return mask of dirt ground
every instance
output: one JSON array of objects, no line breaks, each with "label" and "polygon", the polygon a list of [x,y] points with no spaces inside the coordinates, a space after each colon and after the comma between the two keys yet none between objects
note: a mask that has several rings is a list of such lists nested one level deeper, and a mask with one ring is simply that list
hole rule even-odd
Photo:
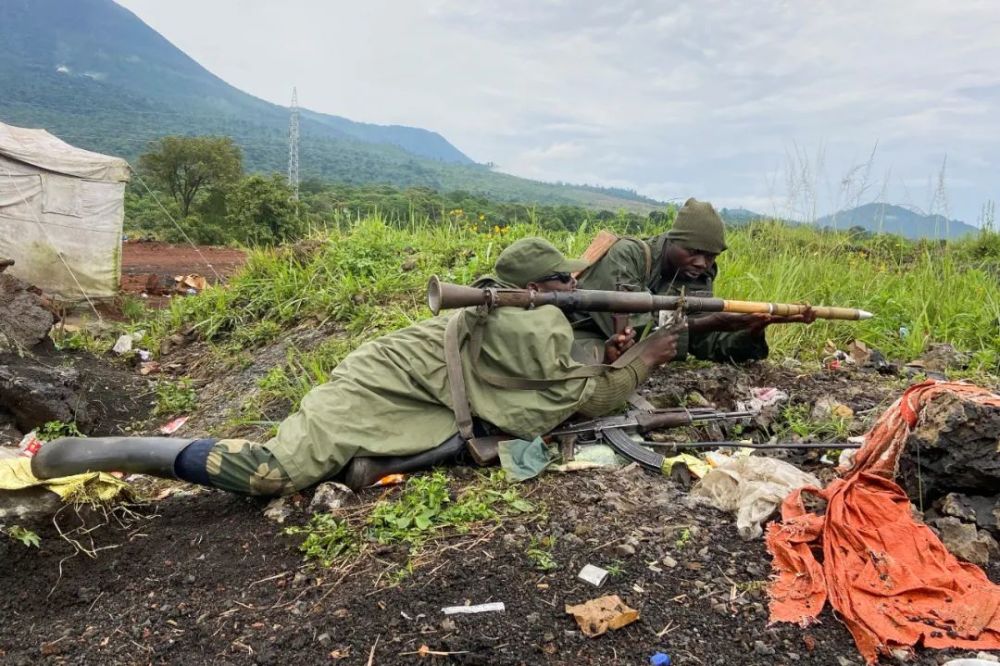
[{"label": "dirt ground", "polygon": [[[372,664],[445,663],[472,664],[645,664],[656,650],[669,654],[676,665],[861,664],[849,634],[827,609],[820,624],[805,629],[789,625],[768,627],[764,586],[771,568],[762,540],[742,542],[729,515],[693,502],[679,483],[634,469],[546,475],[521,487],[529,500],[545,507],[540,514],[483,525],[464,535],[443,535],[426,548],[413,572],[396,587],[387,586],[385,573],[407,560],[406,550],[387,546],[349,570],[304,566],[294,538],[263,516],[264,502],[180,485],[181,491],[117,517],[88,515],[82,523],[93,530],[81,543],[95,553],[92,559],[60,538],[53,523],[36,526],[43,539],[40,551],[0,539],[0,659],[3,663],[238,664],[321,663]],[[827,394],[855,409],[861,430],[904,390],[905,382],[868,373],[810,372],[766,363],[742,368],[723,366],[674,370],[651,380],[648,396],[663,404],[691,399],[693,392],[730,409],[750,386],[779,386],[790,393],[792,403],[810,403]],[[638,622],[596,638],[585,638],[563,606],[614,593],[641,613]],[[534,539],[555,537],[552,555],[559,568],[548,572],[538,570],[526,553]],[[444,616],[442,606],[504,602],[503,613]],[[588,562],[615,571],[600,590],[575,577]],[[969,653],[920,651],[912,664],[931,665]],[[285,524],[304,523],[310,491],[292,499],[299,510]],[[66,510],[54,520],[64,532],[78,526],[79,517]],[[795,462],[819,470],[817,453],[799,454]],[[391,489],[362,492],[365,503],[400,491]],[[454,488],[470,480],[472,470],[455,468]],[[413,653],[423,646],[451,655],[421,658]],[[1000,583],[1000,566],[995,561],[986,572]]]},{"label": "dirt ground", "polygon": [[[403,552],[387,548],[367,565],[345,573],[303,567],[294,539],[261,515],[262,503],[211,491],[173,497],[147,508],[147,516],[95,531],[96,558],[77,555],[47,527],[40,553],[0,540],[1,659],[8,664],[59,663],[281,664],[294,654],[296,663],[396,664],[429,662],[412,654],[423,645],[452,655],[432,659],[434,663],[487,664],[643,664],[657,650],[668,653],[676,664],[861,664],[847,630],[827,610],[820,624],[805,630],[789,624],[769,628],[763,586],[770,569],[762,541],[741,542],[729,516],[691,502],[677,485],[638,470],[551,475],[526,487],[532,501],[545,503],[547,517],[485,525],[470,534],[442,539],[427,548],[432,554],[396,589],[377,580],[386,563],[403,561]],[[585,638],[563,606],[614,593],[641,613],[638,622],[596,638]],[[552,554],[559,568],[548,573],[536,570],[525,554],[532,537],[556,536]],[[505,612],[446,617],[441,607],[504,601]],[[600,590],[579,580],[575,575],[587,563],[618,570]],[[922,652],[912,664],[939,664],[950,652]],[[67,530],[76,519],[68,514],[59,518]],[[993,581],[1000,581],[1000,566],[988,570]]]},{"label": "dirt ground", "polygon": [[[174,245],[156,241],[129,240],[122,244],[122,267],[121,292],[138,296],[148,291],[148,287],[155,276],[155,282],[169,290],[175,285],[174,277],[197,274],[206,278],[210,284],[214,284],[234,273],[244,263],[246,256],[244,251],[232,248],[200,246],[196,248],[189,245]],[[150,294],[147,304],[151,307],[159,307],[169,300],[164,295]]]}]

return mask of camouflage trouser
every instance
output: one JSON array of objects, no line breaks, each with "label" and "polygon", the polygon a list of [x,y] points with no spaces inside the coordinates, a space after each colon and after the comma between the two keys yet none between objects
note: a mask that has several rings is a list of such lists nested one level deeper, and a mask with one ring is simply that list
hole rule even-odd
[{"label": "camouflage trouser", "polygon": [[223,439],[214,443],[206,461],[206,470],[213,487],[232,492],[251,495],[283,495],[293,492],[294,488],[287,474],[271,453],[260,444],[242,439]]}]

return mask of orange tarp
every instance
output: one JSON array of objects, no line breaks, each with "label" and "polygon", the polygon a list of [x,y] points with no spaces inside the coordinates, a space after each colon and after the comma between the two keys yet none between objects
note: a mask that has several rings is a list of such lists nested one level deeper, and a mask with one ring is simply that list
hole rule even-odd
[{"label": "orange tarp", "polygon": [[[828,599],[853,636],[860,652],[869,664],[876,663],[879,655],[921,644],[930,648],[1000,649],[1000,587],[992,583],[979,567],[957,560],[928,527],[914,521],[906,493],[893,481],[899,459],[908,436],[926,406],[939,395],[950,393],[974,402],[1000,407],[1000,396],[968,384],[931,381],[912,386],[881,417],[867,434],[853,466],[824,489],[802,488],[789,495],[782,505],[782,522],[770,524],[766,538],[776,576],[769,589],[771,622],[794,622],[805,626],[816,620]],[[813,494],[827,502],[824,516],[806,510],[802,494]]]}]

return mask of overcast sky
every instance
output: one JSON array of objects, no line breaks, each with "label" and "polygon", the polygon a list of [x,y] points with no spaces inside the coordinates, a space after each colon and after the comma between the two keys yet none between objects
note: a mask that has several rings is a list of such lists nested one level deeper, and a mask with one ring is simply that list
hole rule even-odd
[{"label": "overcast sky", "polygon": [[[886,200],[976,223],[985,201],[1000,199],[1000,4],[994,0],[756,0],[752,2],[601,0],[118,0],[208,69],[244,91],[286,106],[294,84],[302,106],[366,122],[403,124],[436,130],[477,162],[495,162],[503,171],[532,178],[624,186],[665,201],[695,196],[728,207],[744,206],[762,212],[807,216],[874,200]],[[945,196],[936,193],[944,162]]]}]

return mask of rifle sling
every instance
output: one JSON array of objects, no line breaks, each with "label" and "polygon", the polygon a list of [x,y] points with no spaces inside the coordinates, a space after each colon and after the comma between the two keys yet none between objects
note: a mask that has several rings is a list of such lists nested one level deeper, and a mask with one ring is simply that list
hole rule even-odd
[{"label": "rifle sling", "polygon": [[453,411],[460,434],[467,441],[474,438],[472,415],[462,368],[458,328],[462,315],[460,311],[452,316],[445,329],[444,352]]}]

